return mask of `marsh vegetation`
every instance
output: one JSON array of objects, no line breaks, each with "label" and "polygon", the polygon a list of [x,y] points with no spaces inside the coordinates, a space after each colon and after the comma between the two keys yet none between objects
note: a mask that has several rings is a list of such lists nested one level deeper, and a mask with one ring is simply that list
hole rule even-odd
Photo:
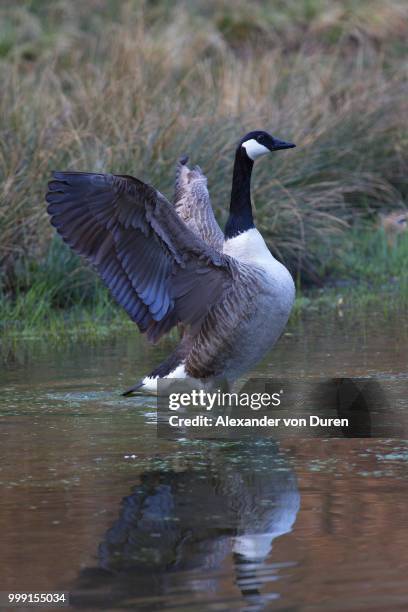
[{"label": "marsh vegetation", "polygon": [[105,323],[125,325],[125,316],[119,313],[102,286],[54,234],[45,212],[44,193],[52,169],[73,169],[133,174],[151,183],[170,196],[173,190],[174,166],[178,156],[188,152],[193,163],[199,163],[207,175],[218,221],[225,223],[235,141],[247,130],[262,127],[297,143],[296,154],[288,153],[259,164],[254,179],[256,220],[272,251],[289,266],[299,286],[298,310],[306,306],[337,305],[340,298],[355,304],[387,294],[386,303],[407,301],[407,236],[401,235],[392,250],[377,225],[378,213],[405,208],[407,138],[405,128],[407,91],[404,70],[404,44],[407,38],[407,9],[403,2],[306,0],[301,2],[226,2],[222,0],[184,2],[91,0],[87,2],[44,0],[0,5],[1,148],[0,153],[0,327],[28,332],[44,326],[56,335],[66,328],[67,319],[92,332],[106,329]]}]

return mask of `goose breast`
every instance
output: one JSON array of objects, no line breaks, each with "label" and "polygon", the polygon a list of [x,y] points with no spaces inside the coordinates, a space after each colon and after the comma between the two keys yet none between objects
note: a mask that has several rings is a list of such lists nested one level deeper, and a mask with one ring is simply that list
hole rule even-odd
[{"label": "goose breast", "polygon": [[237,328],[235,338],[235,350],[227,368],[227,377],[234,378],[257,363],[274,345],[284,329],[294,302],[295,288],[292,277],[287,269],[272,256],[259,232],[254,228],[225,242],[224,253],[236,259],[246,271],[246,283],[256,282],[257,286],[256,299],[253,300],[251,316],[247,319],[242,321]]}]

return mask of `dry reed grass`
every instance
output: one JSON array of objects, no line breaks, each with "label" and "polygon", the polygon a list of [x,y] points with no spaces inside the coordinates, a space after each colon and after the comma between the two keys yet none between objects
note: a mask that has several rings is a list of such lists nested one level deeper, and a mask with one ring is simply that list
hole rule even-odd
[{"label": "dry reed grass", "polygon": [[194,163],[199,163],[208,175],[210,190],[220,223],[225,221],[230,188],[234,143],[246,130],[263,128],[297,143],[298,148],[259,162],[254,175],[254,201],[258,223],[273,249],[299,277],[316,280],[322,272],[332,238],[361,216],[404,205],[407,139],[404,130],[407,94],[400,46],[407,34],[404,5],[399,2],[278,2],[267,11],[266,3],[254,3],[249,13],[244,2],[141,3],[92,0],[86,3],[68,2],[22,3],[3,10],[6,24],[0,44],[2,93],[0,101],[0,258],[4,291],[34,282],[32,263],[46,257],[53,233],[45,213],[44,196],[47,180],[53,168],[131,173],[171,195],[175,160],[186,152]]}]

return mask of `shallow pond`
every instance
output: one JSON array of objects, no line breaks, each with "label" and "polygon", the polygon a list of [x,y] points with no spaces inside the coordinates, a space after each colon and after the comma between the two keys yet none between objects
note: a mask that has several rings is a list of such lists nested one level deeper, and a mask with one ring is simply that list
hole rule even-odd
[{"label": "shallow pond", "polygon": [[[62,343],[53,347],[39,341],[20,342],[4,350],[0,382],[0,473],[1,591],[66,591],[71,593],[71,606],[91,609],[178,610],[323,610],[408,610],[408,445],[400,439],[295,439],[224,442],[197,440],[170,441],[156,438],[155,399],[123,398],[118,394],[156,364],[172,344],[152,349],[134,332],[97,342]],[[408,410],[408,322],[401,315],[386,318],[374,313],[363,318],[313,317],[292,325],[274,350],[252,374],[263,377],[374,376],[388,384],[392,403]]]}]

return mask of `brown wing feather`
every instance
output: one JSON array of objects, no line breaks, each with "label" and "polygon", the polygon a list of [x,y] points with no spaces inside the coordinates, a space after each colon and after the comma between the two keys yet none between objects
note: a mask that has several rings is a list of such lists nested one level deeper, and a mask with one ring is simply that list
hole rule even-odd
[{"label": "brown wing feather", "polygon": [[212,304],[218,301],[232,282],[229,258],[217,252],[186,227],[166,198],[152,187],[132,177],[120,175],[61,172],[55,172],[46,197],[51,222],[68,245],[93,264],[114,297],[123,307],[142,332],[146,331],[150,340],[156,341],[174,325],[180,322],[198,329]]},{"label": "brown wing feather", "polygon": [[180,217],[193,232],[218,251],[222,251],[224,239],[224,235],[219,226],[215,218],[207,185],[207,178],[197,165],[191,171],[187,165],[188,158],[184,157],[179,160],[176,170],[176,176],[174,202],[177,213]]},{"label": "brown wing feather", "polygon": [[239,282],[233,283],[231,287],[223,294],[222,298],[212,305],[197,334],[187,357],[185,365],[185,369],[189,375],[198,378],[205,378],[209,376],[222,376],[225,364],[233,354],[239,334],[240,324],[245,320],[249,320],[256,307],[256,301],[262,286],[262,272],[241,262],[235,267],[234,274],[239,274]]}]

